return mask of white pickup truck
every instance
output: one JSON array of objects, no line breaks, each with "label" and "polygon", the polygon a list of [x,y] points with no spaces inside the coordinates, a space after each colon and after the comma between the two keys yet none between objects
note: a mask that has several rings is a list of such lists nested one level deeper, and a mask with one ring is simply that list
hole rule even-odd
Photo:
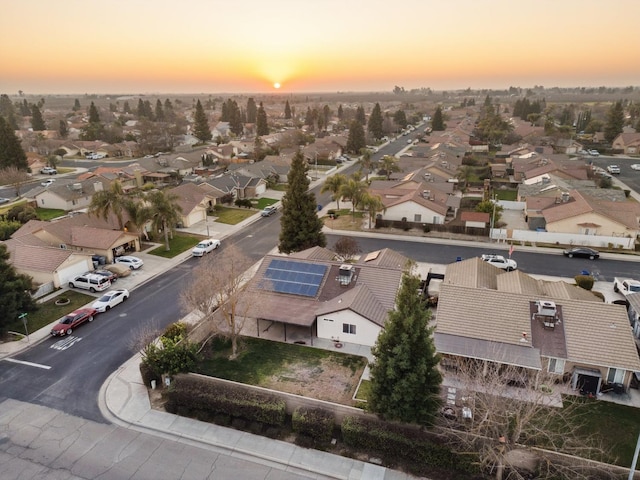
[{"label": "white pickup truck", "polygon": [[627,278],[622,278],[614,277],[614,291],[621,293],[626,296],[630,294],[640,292],[640,281],[635,280]]}]

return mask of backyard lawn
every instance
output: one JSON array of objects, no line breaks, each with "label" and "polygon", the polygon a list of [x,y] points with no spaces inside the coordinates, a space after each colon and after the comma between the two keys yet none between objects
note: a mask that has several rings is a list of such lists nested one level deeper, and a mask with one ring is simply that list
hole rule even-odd
[{"label": "backyard lawn", "polygon": [[174,233],[173,238],[169,239],[170,250],[167,252],[164,242],[164,238],[159,239],[163,244],[148,253],[165,258],[172,258],[181,253],[193,248],[196,245],[201,241],[203,237],[182,233]]},{"label": "backyard lawn", "polygon": [[39,220],[44,221],[48,221],[62,216],[66,214],[66,211],[59,209],[36,208],[36,213]]},{"label": "backyard lawn", "polygon": [[323,400],[348,405],[356,405],[352,399],[366,364],[366,358],[300,345],[295,345],[249,337],[244,337],[241,341],[240,353],[236,360],[229,360],[230,342],[216,339],[206,351],[205,358],[195,369],[197,373]]},{"label": "backyard lawn", "polygon": [[256,210],[243,208],[225,207],[217,206],[214,215],[218,218],[214,221],[225,224],[235,225],[248,218],[258,213]]}]

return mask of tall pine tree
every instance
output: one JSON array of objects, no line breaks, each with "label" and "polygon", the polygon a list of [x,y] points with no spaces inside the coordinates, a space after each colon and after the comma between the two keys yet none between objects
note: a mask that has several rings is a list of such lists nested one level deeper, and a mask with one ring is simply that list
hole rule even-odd
[{"label": "tall pine tree", "polygon": [[260,136],[269,134],[269,130],[266,112],[263,106],[262,102],[261,102],[257,111],[256,120],[257,135]]},{"label": "tall pine tree", "polygon": [[376,103],[372,111],[367,125],[367,129],[372,135],[376,140],[382,138],[383,134],[383,118],[380,105]]},{"label": "tall pine tree", "polygon": [[26,170],[28,167],[27,158],[20,141],[16,135],[14,130],[4,117],[0,116],[0,170],[9,167],[15,167],[20,170]]},{"label": "tall pine tree", "polygon": [[46,130],[46,125],[39,107],[35,103],[31,107],[32,114],[31,119],[31,123],[33,131],[42,131]]},{"label": "tall pine tree", "polygon": [[250,123],[255,124],[257,121],[258,110],[255,101],[252,97],[250,97],[247,102],[246,113],[246,117],[247,123]]},{"label": "tall pine tree", "polygon": [[621,102],[619,101],[612,105],[607,115],[607,121],[604,127],[604,137],[607,142],[612,143],[613,141],[623,130],[625,120],[623,107]]},{"label": "tall pine tree", "polygon": [[200,100],[198,100],[196,106],[194,117],[194,135],[200,142],[204,143],[212,139],[212,134],[208,122],[206,114]]},{"label": "tall pine tree", "polygon": [[13,266],[9,262],[9,254],[5,245],[0,243],[0,285],[3,285],[0,289],[0,333],[5,332],[9,324],[16,320],[21,313],[27,313],[36,310],[35,304],[29,293],[32,287],[32,279],[25,275],[17,274]]},{"label": "tall pine tree", "polygon": [[290,119],[292,118],[292,114],[290,105],[288,100],[286,100],[286,102],[284,112],[285,119]]},{"label": "tall pine tree", "polygon": [[432,130],[435,131],[444,131],[445,129],[445,125],[444,123],[442,111],[440,106],[438,106],[433,116],[432,121]]},{"label": "tall pine tree", "polygon": [[366,139],[363,125],[355,119],[351,124],[349,130],[346,148],[349,153],[355,154],[359,154],[361,150],[366,146]]},{"label": "tall pine tree", "polygon": [[396,309],[390,312],[383,330],[380,334],[372,351],[374,362],[371,368],[371,389],[367,400],[369,409],[386,419],[422,425],[431,425],[440,407],[440,389],[442,377],[437,367],[439,360],[432,338],[433,328],[429,326],[430,312],[425,308],[421,297],[417,295],[420,285],[420,278],[406,271],[402,279],[402,283],[396,297]]},{"label": "tall pine tree", "polygon": [[280,252],[287,253],[301,251],[315,246],[326,247],[326,237],[322,231],[323,223],[317,214],[316,199],[314,194],[308,191],[310,182],[307,173],[308,168],[302,153],[298,152],[294,157],[288,175],[288,188],[282,200],[283,211],[281,219],[281,227],[279,247]]}]

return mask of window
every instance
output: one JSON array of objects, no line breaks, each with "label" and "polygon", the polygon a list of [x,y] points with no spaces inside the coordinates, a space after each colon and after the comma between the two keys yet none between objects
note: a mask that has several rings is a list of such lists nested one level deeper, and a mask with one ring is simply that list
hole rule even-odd
[{"label": "window", "polygon": [[607,377],[607,383],[623,383],[625,372],[625,370],[620,369],[610,368]]},{"label": "window", "polygon": [[414,217],[414,222],[421,222],[421,214],[415,214]]},{"label": "window", "polygon": [[348,324],[344,323],[343,326],[343,333],[351,334],[355,335],[356,333],[356,325]]},{"label": "window", "polygon": [[565,360],[563,359],[549,358],[548,370],[550,373],[559,374],[563,374],[564,372],[565,364]]}]

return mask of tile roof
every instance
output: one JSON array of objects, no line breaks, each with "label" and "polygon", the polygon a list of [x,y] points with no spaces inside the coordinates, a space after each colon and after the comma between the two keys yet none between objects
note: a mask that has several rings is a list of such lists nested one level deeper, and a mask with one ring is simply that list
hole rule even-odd
[{"label": "tile roof", "polygon": [[497,277],[505,272],[497,267],[481,260],[478,256],[447,265],[445,276],[443,283],[479,288],[490,289],[494,290],[497,289]]},{"label": "tile roof", "polygon": [[[54,272],[67,260],[74,255],[84,255],[81,253],[60,248],[26,245],[17,245],[13,251],[11,257],[11,262],[17,269],[46,272]],[[84,256],[90,257],[89,253]]]}]

